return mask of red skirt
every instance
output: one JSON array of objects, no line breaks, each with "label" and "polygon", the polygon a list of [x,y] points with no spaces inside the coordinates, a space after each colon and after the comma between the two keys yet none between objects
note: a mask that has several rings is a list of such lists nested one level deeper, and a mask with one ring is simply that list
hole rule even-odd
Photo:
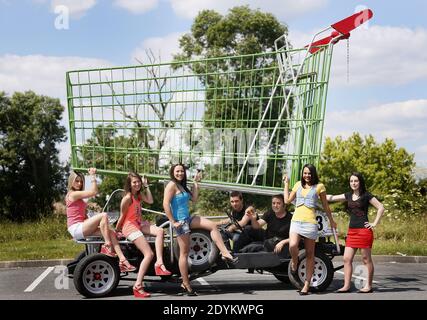
[{"label": "red skirt", "polygon": [[364,228],[349,228],[348,231],[346,241],[346,247],[357,248],[372,248],[374,237],[372,229]]}]

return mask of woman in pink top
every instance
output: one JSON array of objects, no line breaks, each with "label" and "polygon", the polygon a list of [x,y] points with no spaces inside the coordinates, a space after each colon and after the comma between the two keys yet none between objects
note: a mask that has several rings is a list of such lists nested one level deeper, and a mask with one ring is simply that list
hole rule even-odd
[{"label": "woman in pink top", "polygon": [[88,172],[91,178],[91,190],[84,190],[84,183],[85,179],[83,173],[72,171],[69,177],[66,197],[67,217],[67,224],[69,232],[75,240],[80,240],[84,239],[88,236],[97,236],[102,235],[105,241],[101,248],[101,253],[114,257],[118,256],[120,260],[119,264],[122,272],[129,271],[134,271],[136,268],[129,263],[123,254],[116,238],[115,232],[109,227],[108,216],[105,212],[97,214],[89,218],[86,215],[86,203],[83,199],[96,196],[98,189],[96,179],[96,168],[89,168]]},{"label": "woman in pink top", "polygon": [[[149,204],[153,204],[153,198],[145,177],[143,178],[138,174],[134,172],[130,172],[127,177],[125,185],[125,195],[122,200],[121,205],[121,214],[116,226],[116,231],[122,231],[124,235],[129,240],[133,242],[143,255],[138,274],[133,290],[134,296],[141,298],[149,297],[151,294],[143,290],[143,279],[152,260],[154,255],[147,240],[145,239],[144,234],[156,236],[155,245],[157,259],[154,266],[156,275],[171,275],[164,265],[163,260],[163,246],[164,232],[162,228],[152,225],[147,221],[142,220],[141,201]],[[142,187],[144,187],[144,192],[141,192]]]}]

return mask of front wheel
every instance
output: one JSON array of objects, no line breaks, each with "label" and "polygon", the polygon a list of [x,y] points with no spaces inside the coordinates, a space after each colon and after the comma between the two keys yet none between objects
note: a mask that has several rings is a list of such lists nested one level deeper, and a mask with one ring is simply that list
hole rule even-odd
[{"label": "front wheel", "polygon": [[92,254],[83,258],[77,265],[74,271],[74,285],[78,292],[86,297],[104,297],[111,293],[117,286],[120,279],[120,272],[117,260],[102,254]]},{"label": "front wheel", "polygon": [[[315,251],[314,270],[313,275],[311,281],[311,290],[320,292],[326,290],[329,286],[333,280],[334,270],[333,265],[331,261],[326,254],[318,250]],[[307,268],[307,263],[306,254],[305,250],[301,250],[299,254],[298,259],[297,273],[295,277],[291,274],[291,263],[289,263],[288,270],[288,274],[290,282],[297,288],[300,289],[303,287],[306,278]]]},{"label": "front wheel", "polygon": [[[217,259],[219,255],[219,251],[217,247],[210,237],[210,233],[206,230],[202,229],[192,229],[190,236],[190,247],[188,259],[188,265],[190,271],[204,271],[210,268]],[[175,257],[178,262],[179,256],[179,248],[177,240],[175,245],[174,250]]]},{"label": "front wheel", "polygon": [[275,278],[283,283],[288,284],[290,283],[290,281],[289,277],[284,275],[278,274],[273,274]]}]

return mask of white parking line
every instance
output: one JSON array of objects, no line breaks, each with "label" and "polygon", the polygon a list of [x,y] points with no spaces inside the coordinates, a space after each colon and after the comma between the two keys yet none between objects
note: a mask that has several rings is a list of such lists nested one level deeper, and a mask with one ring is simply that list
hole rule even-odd
[{"label": "white parking line", "polygon": [[37,279],[33,281],[34,282],[23,291],[26,292],[30,292],[34,290],[49,273],[53,270],[54,270],[54,267],[48,267]]},{"label": "white parking line", "polygon": [[[367,279],[359,276],[352,275],[352,277],[357,279],[367,281]],[[344,275],[344,272],[340,271],[336,271],[336,272]],[[373,280],[373,283],[377,283],[377,284],[380,282]]]},{"label": "white parking line", "polygon": [[202,285],[209,285],[209,283],[205,280],[202,278],[197,278],[196,280]]}]

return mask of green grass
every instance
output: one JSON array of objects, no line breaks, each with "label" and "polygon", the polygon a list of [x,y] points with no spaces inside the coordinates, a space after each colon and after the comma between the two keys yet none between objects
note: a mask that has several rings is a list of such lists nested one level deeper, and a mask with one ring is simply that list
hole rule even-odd
[{"label": "green grass", "polygon": [[66,224],[66,217],[63,215],[54,215],[47,218],[43,218],[37,222],[15,223],[4,221],[0,223],[0,242],[1,246],[0,257],[0,261],[31,260],[58,259],[63,259],[72,258],[85,249],[83,245],[75,243],[67,231]]},{"label": "green grass", "polygon": [[74,258],[79,253],[84,250],[84,246],[81,244],[77,244],[72,240],[35,240],[31,241],[21,240],[2,243],[2,249],[0,253],[0,261],[36,260],[59,259],[63,259]]},{"label": "green grass", "polygon": [[[0,254],[0,261],[28,260],[51,259],[62,259],[73,258],[84,249],[83,245],[75,243],[71,238],[66,229],[66,217],[63,215],[55,215],[48,218],[44,218],[37,222],[31,222],[19,224],[4,221],[0,223],[0,243],[1,247]],[[375,230],[375,239],[373,249],[373,254],[390,255],[394,255],[398,254],[397,252],[409,255],[427,255],[427,214],[407,217],[392,214],[388,214],[381,220],[380,224]],[[339,213],[334,217],[338,224],[338,228],[340,236],[340,243],[344,244],[344,236],[348,226],[348,216],[343,213]],[[374,217],[370,216],[369,220],[373,221]]]}]

